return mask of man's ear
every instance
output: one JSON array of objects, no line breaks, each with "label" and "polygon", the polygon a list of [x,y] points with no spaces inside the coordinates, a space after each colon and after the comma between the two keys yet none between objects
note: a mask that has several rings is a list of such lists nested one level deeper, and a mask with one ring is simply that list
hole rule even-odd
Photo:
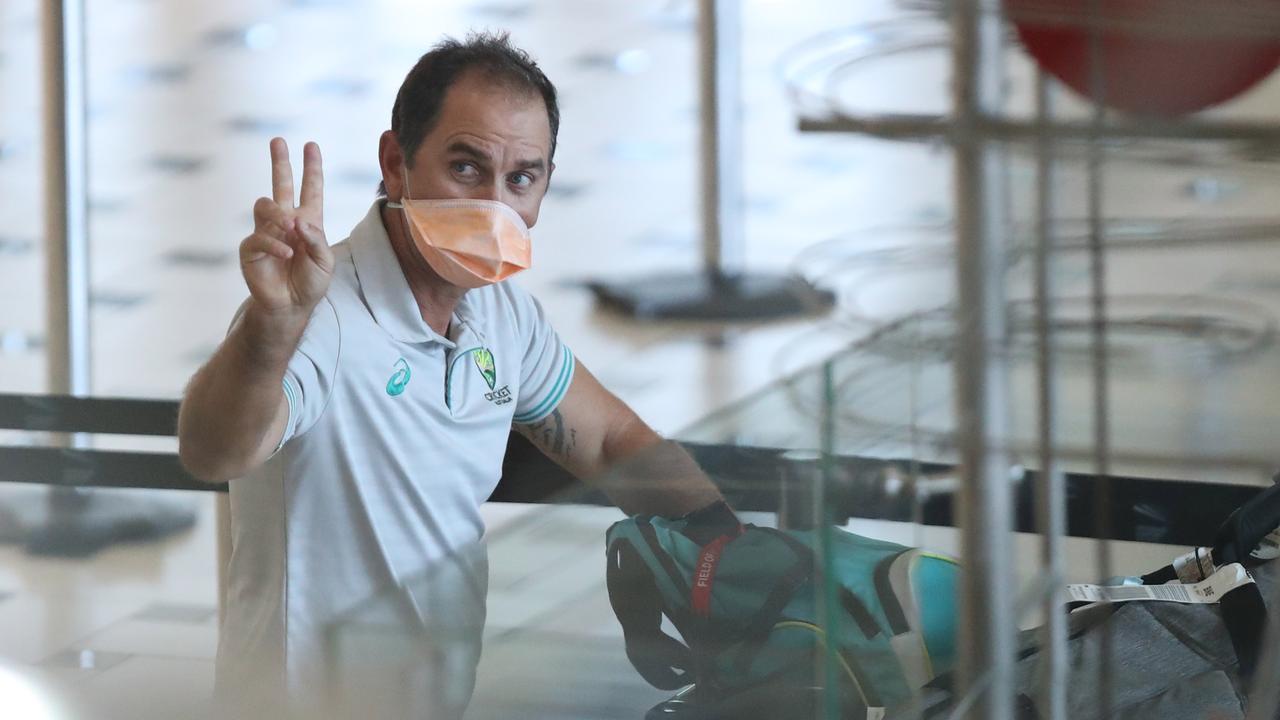
[{"label": "man's ear", "polygon": [[403,153],[394,131],[388,130],[382,133],[379,142],[379,160],[383,181],[388,199],[395,201],[401,200],[404,192],[404,174]]}]

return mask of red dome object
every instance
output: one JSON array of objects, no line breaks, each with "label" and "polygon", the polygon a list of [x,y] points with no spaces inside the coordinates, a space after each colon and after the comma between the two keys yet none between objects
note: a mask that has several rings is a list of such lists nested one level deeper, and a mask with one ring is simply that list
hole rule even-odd
[{"label": "red dome object", "polygon": [[[1005,9],[1026,49],[1042,68],[1085,97],[1091,97],[1090,27],[1099,25],[1103,72],[1103,103],[1112,108],[1140,115],[1173,116],[1198,111],[1234,98],[1267,77],[1280,63],[1280,0],[1004,0]],[[1100,18],[1094,21],[1089,12],[1096,4]]]}]

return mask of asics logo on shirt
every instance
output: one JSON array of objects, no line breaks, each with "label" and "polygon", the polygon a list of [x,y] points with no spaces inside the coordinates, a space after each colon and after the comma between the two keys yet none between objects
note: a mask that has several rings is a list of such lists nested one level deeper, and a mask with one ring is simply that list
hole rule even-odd
[{"label": "asics logo on shirt", "polygon": [[389,396],[397,396],[403,393],[411,377],[411,372],[406,360],[404,358],[400,358],[395,365],[396,370],[388,381],[386,387],[386,391]]}]

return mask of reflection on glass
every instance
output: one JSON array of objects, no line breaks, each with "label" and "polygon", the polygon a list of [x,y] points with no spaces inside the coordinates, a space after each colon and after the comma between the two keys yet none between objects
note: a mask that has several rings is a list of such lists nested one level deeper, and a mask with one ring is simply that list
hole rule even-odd
[{"label": "reflection on glass", "polygon": [[22,718],[26,720],[62,720],[69,717],[60,710],[59,703],[55,702],[53,695],[35,681],[14,669],[0,665],[0,717],[13,718]]}]

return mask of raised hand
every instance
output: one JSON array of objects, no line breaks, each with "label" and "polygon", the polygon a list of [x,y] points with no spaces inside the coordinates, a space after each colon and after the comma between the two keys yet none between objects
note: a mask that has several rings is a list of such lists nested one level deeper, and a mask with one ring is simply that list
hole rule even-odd
[{"label": "raised hand", "polygon": [[334,269],[334,258],[323,231],[323,179],[321,153],[317,144],[311,141],[305,145],[302,185],[299,201],[295,206],[293,174],[285,141],[277,137],[270,142],[273,198],[260,197],[254,204],[254,232],[242,241],[240,248],[241,269],[252,297],[263,309],[272,313],[297,311],[307,317],[327,291]]}]

